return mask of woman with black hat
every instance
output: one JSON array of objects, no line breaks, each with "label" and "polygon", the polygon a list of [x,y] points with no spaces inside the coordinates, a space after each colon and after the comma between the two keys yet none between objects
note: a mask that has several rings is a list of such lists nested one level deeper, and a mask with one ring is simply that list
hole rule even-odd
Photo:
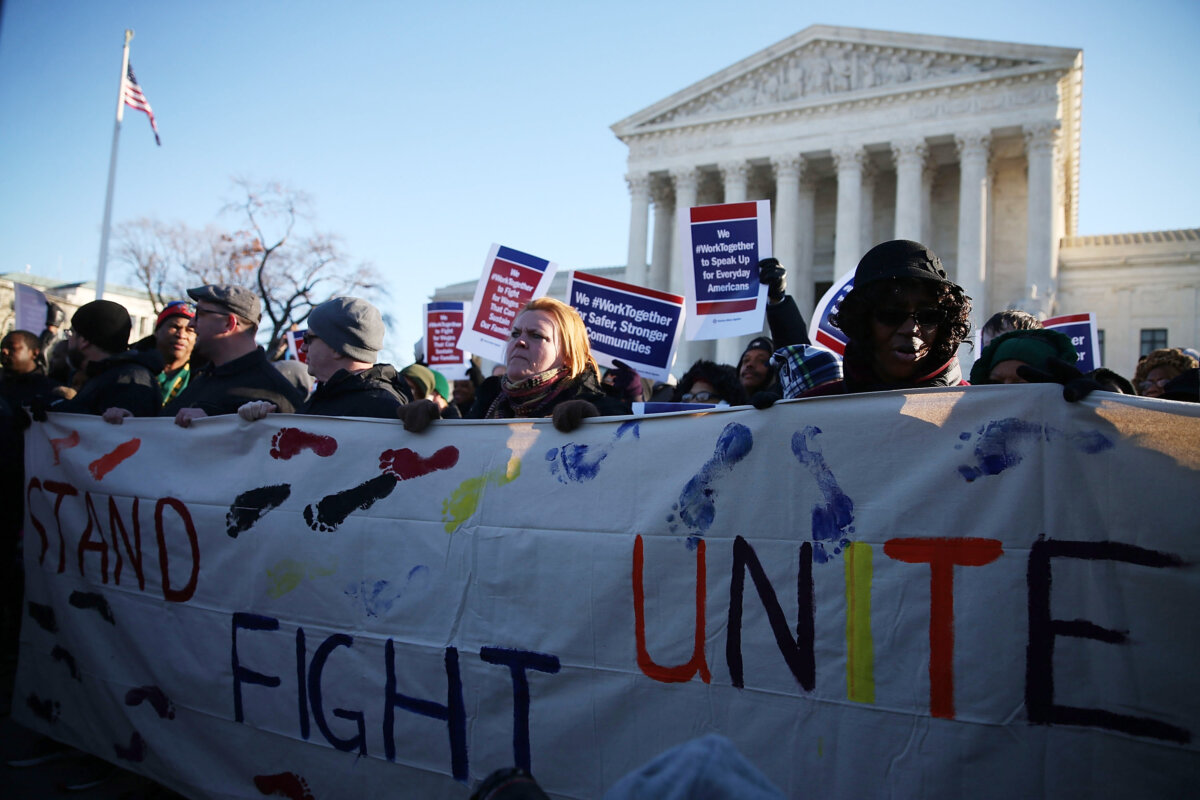
[{"label": "woman with black hat", "polygon": [[830,321],[849,337],[843,364],[844,379],[819,386],[801,396],[813,396],[965,384],[956,356],[959,345],[969,335],[970,300],[959,286],[950,281],[938,258],[927,246],[909,240],[893,240],[876,246],[865,255],[856,267],[853,288]]}]

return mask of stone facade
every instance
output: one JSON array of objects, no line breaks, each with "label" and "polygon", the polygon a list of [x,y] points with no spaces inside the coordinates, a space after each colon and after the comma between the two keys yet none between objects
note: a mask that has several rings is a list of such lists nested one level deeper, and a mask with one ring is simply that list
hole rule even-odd
[{"label": "stone facade", "polygon": [[[774,254],[788,267],[789,289],[807,316],[828,283],[854,267],[864,251],[891,238],[915,238],[931,246],[974,301],[976,326],[1001,308],[1018,307],[1042,316],[1093,311],[1105,336],[1106,364],[1131,375],[1145,330],[1167,330],[1171,346],[1200,345],[1196,231],[1078,238],[1081,50],[814,25],[612,125],[614,134],[629,147],[626,181],[630,192],[629,248],[623,279],[635,284],[682,293],[684,262],[676,241],[675,209],[692,205],[762,199],[772,201]],[[698,356],[735,363],[749,337],[681,345],[675,370],[678,375]],[[434,299],[469,299],[474,283],[440,290]]]},{"label": "stone facade", "polygon": [[[68,321],[79,307],[95,299],[95,282],[90,282],[62,284],[45,277],[21,273],[0,274],[0,333],[6,333],[14,327],[14,284],[19,283],[34,287],[45,294],[48,300],[62,307]],[[129,311],[132,323],[131,343],[153,332],[156,313],[145,291],[110,284],[106,287],[105,299],[120,303]],[[34,333],[40,334],[43,328],[39,327]]]}]

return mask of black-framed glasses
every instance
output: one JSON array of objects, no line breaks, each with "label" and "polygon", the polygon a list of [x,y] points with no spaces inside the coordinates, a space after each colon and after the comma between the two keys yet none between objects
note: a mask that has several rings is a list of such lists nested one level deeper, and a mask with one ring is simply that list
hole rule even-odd
[{"label": "black-framed glasses", "polygon": [[934,307],[911,310],[898,308],[875,308],[873,317],[881,324],[889,326],[900,326],[911,317],[919,327],[925,328],[934,327],[941,324],[945,321],[945,313],[942,309]]},{"label": "black-framed glasses", "polygon": [[681,401],[685,403],[689,403],[719,402],[721,398],[715,393],[702,390],[694,393],[690,392],[681,396]]},{"label": "black-framed glasses", "polygon": [[211,309],[196,307],[193,311],[197,317],[203,314],[226,316],[233,314],[229,311],[220,309]]},{"label": "black-framed glasses", "polygon": [[306,348],[310,345],[313,340],[320,339],[317,336],[309,331],[305,331],[302,337],[302,343]]}]

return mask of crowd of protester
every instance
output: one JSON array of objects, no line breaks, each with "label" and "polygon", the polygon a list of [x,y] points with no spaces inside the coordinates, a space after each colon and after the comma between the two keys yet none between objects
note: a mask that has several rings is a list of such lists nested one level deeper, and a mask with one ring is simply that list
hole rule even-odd
[{"label": "crowd of protester", "polygon": [[3,634],[7,651],[15,654],[21,604],[19,545],[23,516],[23,428],[50,410],[97,415],[116,425],[128,417],[167,416],[184,429],[200,418],[237,414],[249,422],[277,413],[395,419],[416,434],[438,419],[550,418],[557,429],[570,432],[590,417],[628,414],[638,402],[768,407],[783,399],[975,384],[1058,383],[1067,401],[1077,401],[1098,390],[1176,401],[1200,401],[1198,353],[1187,348],[1155,349],[1138,362],[1132,381],[1105,367],[1082,374],[1072,341],[1021,310],[1005,309],[993,315],[981,329],[981,349],[966,380],[956,355],[970,334],[971,302],[927,246],[899,239],[878,245],[865,254],[856,269],[853,286],[829,321],[848,339],[842,359],[812,344],[804,318],[787,289],[785,266],[771,257],[758,263],[759,282],[767,287],[766,319],[771,336],[754,336],[735,365],[698,360],[674,383],[654,383],[619,361],[602,375],[580,315],[568,305],[548,297],[532,300],[517,313],[502,362],[485,380],[478,362],[454,382],[419,361],[402,369],[378,361],[386,329],[379,310],[364,299],[339,296],[313,308],[299,349],[305,360],[272,360],[257,342],[263,303],[254,291],[233,285],[207,285],[187,290],[188,299],[170,302],[158,313],[153,334],[130,345],[131,317],[123,306],[103,299],[84,304],[67,323],[61,308],[50,303],[43,333],[13,329],[0,341],[0,522],[2,529]]}]

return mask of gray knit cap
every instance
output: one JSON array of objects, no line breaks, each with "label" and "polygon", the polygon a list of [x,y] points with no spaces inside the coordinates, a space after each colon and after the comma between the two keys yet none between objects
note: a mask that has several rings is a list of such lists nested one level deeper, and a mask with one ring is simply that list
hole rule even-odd
[{"label": "gray knit cap", "polygon": [[379,310],[369,302],[358,298],[338,297],[316,306],[312,311],[308,320],[309,331],[338,353],[354,360],[374,364],[378,352],[382,347],[385,328]]}]

